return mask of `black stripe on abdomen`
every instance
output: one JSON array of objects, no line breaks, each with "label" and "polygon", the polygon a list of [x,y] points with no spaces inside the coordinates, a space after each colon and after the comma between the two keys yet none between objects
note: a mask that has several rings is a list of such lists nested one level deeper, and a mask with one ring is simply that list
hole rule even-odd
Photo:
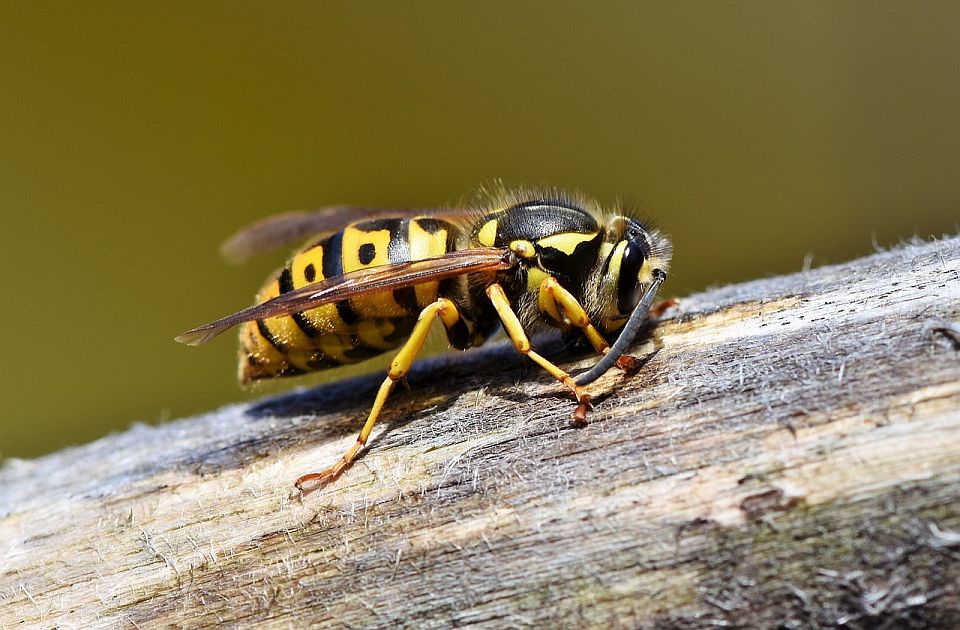
[{"label": "black stripe on abdomen", "polygon": [[346,348],[342,350],[344,356],[350,360],[356,362],[362,361],[383,354],[383,350],[368,346],[362,342],[357,335],[349,335],[350,348]]},{"label": "black stripe on abdomen", "polygon": [[[302,312],[291,313],[290,316],[303,333],[309,337],[317,337],[320,333],[308,319],[304,316]],[[286,293],[294,289],[293,276],[291,267],[292,261],[284,268],[279,277],[279,290],[280,294]]]},{"label": "black stripe on abdomen", "polygon": [[409,261],[410,259],[409,220],[398,220],[390,222],[392,224],[385,226],[389,231],[390,239],[388,247],[388,260],[390,264],[395,264]]},{"label": "black stripe on abdomen", "polygon": [[[328,239],[323,245],[323,250],[322,269],[324,278],[332,278],[343,274],[342,258],[342,244],[343,232],[337,232]],[[343,300],[335,303],[338,315],[343,322],[349,325],[355,324],[360,318],[350,305],[349,301]]]},{"label": "black stripe on abdomen", "polygon": [[[390,240],[388,250],[388,259],[391,264],[395,264],[409,261],[411,257],[410,232],[410,219],[395,221],[393,225],[389,226],[390,234]],[[415,288],[411,286],[400,288],[393,290],[393,299],[400,306],[409,312],[414,313],[420,310],[417,300]]]},{"label": "black stripe on abdomen", "polygon": [[263,338],[280,353],[286,355],[285,345],[278,340],[276,338],[270,330],[264,320],[261,319],[256,321],[258,331]]}]

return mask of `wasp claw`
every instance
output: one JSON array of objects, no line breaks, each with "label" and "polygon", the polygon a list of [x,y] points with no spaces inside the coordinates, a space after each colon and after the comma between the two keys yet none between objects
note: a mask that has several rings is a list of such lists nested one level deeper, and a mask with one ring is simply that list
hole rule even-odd
[{"label": "wasp claw", "polygon": [[[320,473],[310,473],[302,476],[295,481],[294,485],[299,492],[304,495],[319,489],[334,480],[339,475],[332,468]],[[303,487],[308,483],[312,487]]]},{"label": "wasp claw", "polygon": [[630,355],[622,355],[617,361],[615,365],[623,371],[628,373],[632,372],[640,367],[640,360],[637,358]]},{"label": "wasp claw", "polygon": [[649,312],[649,317],[652,319],[658,319],[668,310],[679,305],[679,301],[673,298],[669,298],[660,302],[652,307]]},{"label": "wasp claw", "polygon": [[592,409],[592,405],[589,396],[583,394],[580,399],[577,407],[571,416],[573,426],[585,426],[587,423],[587,412]]}]

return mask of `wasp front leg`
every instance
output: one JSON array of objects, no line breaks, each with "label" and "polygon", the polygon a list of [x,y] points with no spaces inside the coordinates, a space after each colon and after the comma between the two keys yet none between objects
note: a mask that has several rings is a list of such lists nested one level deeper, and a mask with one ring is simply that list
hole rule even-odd
[{"label": "wasp front leg", "polygon": [[579,424],[585,423],[587,411],[591,408],[590,398],[585,389],[576,384],[569,374],[548,360],[532,350],[529,340],[502,287],[498,284],[492,284],[486,289],[486,293],[498,314],[505,330],[518,352],[528,357],[546,370],[559,381],[570,389],[576,397],[578,405],[572,416],[573,420]]},{"label": "wasp front leg", "polygon": [[351,465],[365,445],[387,399],[398,381],[406,376],[424,345],[434,320],[439,317],[444,326],[449,329],[456,325],[460,319],[459,312],[453,302],[441,297],[422,310],[411,334],[393,360],[379,389],[368,417],[354,444],[333,466],[321,472],[305,474],[296,480],[295,485],[300,492],[305,492],[304,485],[310,483],[318,487],[335,479]]},{"label": "wasp front leg", "polygon": [[[605,354],[609,351],[610,347],[606,340],[593,325],[586,311],[576,298],[553,277],[549,276],[539,286],[539,308],[559,322],[568,321],[572,325],[580,329],[590,343],[598,353]],[[625,371],[631,371],[639,365],[638,359],[629,355],[623,355],[616,361],[616,366]]]}]

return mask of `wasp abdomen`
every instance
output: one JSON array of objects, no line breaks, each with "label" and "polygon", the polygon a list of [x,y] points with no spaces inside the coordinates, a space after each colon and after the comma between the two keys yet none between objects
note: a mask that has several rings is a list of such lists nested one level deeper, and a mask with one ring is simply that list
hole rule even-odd
[{"label": "wasp abdomen", "polygon": [[[248,322],[242,325],[239,378],[243,382],[264,378],[294,375],[359,362],[399,346],[411,332],[420,311],[438,298],[438,283],[432,282],[373,294],[328,304],[306,311]],[[440,256],[456,248],[457,228],[448,222],[433,217],[385,219],[355,223],[308,246],[295,254],[281,270],[263,286],[257,296],[258,303],[324,279],[367,268]]]}]

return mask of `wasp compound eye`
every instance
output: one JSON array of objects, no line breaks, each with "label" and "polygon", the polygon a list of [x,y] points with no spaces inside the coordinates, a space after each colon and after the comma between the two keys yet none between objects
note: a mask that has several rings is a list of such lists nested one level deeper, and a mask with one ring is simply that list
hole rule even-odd
[{"label": "wasp compound eye", "polygon": [[643,287],[639,281],[639,273],[646,259],[643,249],[638,243],[629,241],[624,248],[619,270],[619,275],[617,285],[617,309],[623,316],[631,313],[639,302],[643,293]]}]

